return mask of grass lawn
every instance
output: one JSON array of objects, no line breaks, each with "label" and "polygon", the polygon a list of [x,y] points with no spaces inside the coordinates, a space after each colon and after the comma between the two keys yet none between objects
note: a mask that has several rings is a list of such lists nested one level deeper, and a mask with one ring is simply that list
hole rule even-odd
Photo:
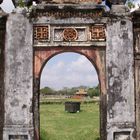
[{"label": "grass lawn", "polygon": [[45,104],[40,105],[40,126],[41,136],[41,140],[99,140],[99,107],[98,103],[90,103],[86,104],[81,104],[81,112],[77,113],[68,113],[64,111],[64,105],[62,104],[49,104],[45,105]]}]

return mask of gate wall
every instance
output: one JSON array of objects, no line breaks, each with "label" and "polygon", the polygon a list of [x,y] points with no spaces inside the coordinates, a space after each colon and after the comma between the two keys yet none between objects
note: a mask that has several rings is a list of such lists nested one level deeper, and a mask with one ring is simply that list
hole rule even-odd
[{"label": "gate wall", "polygon": [[[37,115],[33,112],[38,111],[38,106],[37,102],[33,102],[39,98],[37,93],[34,96],[33,88],[39,86],[39,79],[35,79],[33,84],[34,73],[33,66],[34,61],[33,56],[34,56],[33,51],[33,24],[38,23],[50,23],[54,25],[62,22],[61,19],[57,19],[56,22],[53,22],[54,17],[52,18],[42,15],[40,19],[40,14],[35,18],[28,17],[25,12],[19,13],[19,11],[9,15],[7,21],[6,30],[5,55],[5,62],[4,89],[5,87],[4,95],[5,93],[4,106],[5,110],[4,117],[3,140],[19,139],[32,140],[38,140],[38,131],[36,127],[35,122],[33,124],[33,119]],[[101,23],[106,24],[106,55],[105,53],[106,60],[105,62],[106,66],[105,71],[106,83],[106,87],[107,93],[101,98],[102,102],[104,100],[102,107],[106,112],[105,112],[107,119],[107,126],[105,123],[104,127],[107,137],[102,138],[102,140],[117,140],[128,139],[135,140],[135,117],[134,82],[134,71],[133,36],[132,23],[131,18],[123,13],[113,13],[113,17],[111,14],[108,16],[100,19],[96,18],[96,20],[91,17],[90,18],[81,17],[74,20],[74,18],[68,18],[62,23],[68,24],[72,21],[72,26],[76,21],[80,24],[82,22],[86,23],[89,25],[93,23]],[[97,47],[104,46],[104,43],[99,43],[100,45],[94,44],[87,44],[91,47]],[[60,45],[55,47],[61,47]],[[63,7],[58,7],[61,9]],[[123,8],[123,12],[125,11]]]},{"label": "gate wall", "polygon": [[33,87],[33,59],[32,38],[32,25],[29,21],[24,15],[20,14],[12,14],[8,17],[6,26],[7,28],[6,33],[5,54],[5,75],[4,79],[5,83],[5,110],[4,133],[3,140],[18,139],[24,139],[33,140],[33,113],[32,109]]},{"label": "gate wall", "polygon": [[107,106],[107,129],[108,135],[107,140],[118,140],[127,138],[128,135],[130,135],[130,139],[135,139],[135,106],[134,97],[135,99],[134,92],[134,64],[133,43],[133,34],[132,23],[130,20],[126,19],[122,19],[118,18],[120,19],[114,19],[110,22],[108,23],[107,30],[107,46],[106,57],[107,79],[108,77],[107,84],[107,91],[108,95]]}]

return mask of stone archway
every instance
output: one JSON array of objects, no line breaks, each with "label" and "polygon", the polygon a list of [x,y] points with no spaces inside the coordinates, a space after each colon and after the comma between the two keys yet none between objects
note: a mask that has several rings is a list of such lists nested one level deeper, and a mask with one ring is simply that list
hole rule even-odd
[{"label": "stone archway", "polygon": [[89,60],[95,67],[97,71],[99,79],[101,95],[100,108],[100,135],[102,139],[105,139],[106,135],[106,128],[105,130],[106,124],[106,87],[105,80],[106,82],[105,75],[105,47],[98,48],[88,47],[58,47],[54,48],[36,48],[34,51],[34,116],[35,134],[36,140],[40,139],[39,138],[39,98],[40,82],[40,78],[41,72],[46,63],[50,59],[54,56],[61,53],[66,52],[75,52],[83,55],[87,57]]},{"label": "stone archway", "polygon": [[[139,64],[139,43],[137,43],[139,38],[139,20],[135,23],[135,29],[138,23],[138,35],[137,32],[135,37],[136,44],[135,59],[134,56],[133,23],[131,14],[129,15],[125,7],[118,5],[113,5],[111,11],[112,12],[105,12],[103,6],[88,2],[84,3],[68,3],[70,4],[62,3],[48,3],[39,5],[31,12],[21,9],[14,12],[8,15],[6,21],[6,28],[1,29],[0,36],[4,43],[1,43],[1,49],[0,54],[2,67],[0,68],[1,82],[0,89],[1,93],[0,100],[2,114],[0,116],[2,123],[0,124],[3,128],[0,131],[0,137],[3,136],[3,140],[22,139],[34,140],[34,129],[36,140],[39,140],[39,126],[38,108],[40,73],[46,61],[50,59],[53,56],[62,52],[76,52],[85,55],[94,65],[97,69],[101,86],[101,140],[111,140],[130,139],[134,140],[140,138],[139,133],[139,113],[140,115],[139,106],[139,77]],[[136,61],[135,66],[135,73],[136,75],[134,83],[134,60]],[[135,134],[136,130],[137,129],[137,136]],[[69,30],[71,34],[67,34]],[[136,121],[137,123],[137,128],[136,127]]]}]

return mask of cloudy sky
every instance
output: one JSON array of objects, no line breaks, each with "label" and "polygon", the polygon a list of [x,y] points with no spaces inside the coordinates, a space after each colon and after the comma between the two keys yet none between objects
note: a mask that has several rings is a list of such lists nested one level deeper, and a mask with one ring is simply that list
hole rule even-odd
[{"label": "cloudy sky", "polygon": [[71,87],[83,85],[90,86],[90,87],[98,85],[98,81],[97,74],[95,69],[89,60],[84,56],[79,54],[73,53],[64,53],[56,56],[49,60],[47,64],[45,66],[42,72],[41,79],[41,88],[47,86],[49,86],[56,89],[60,89],[64,87]]}]

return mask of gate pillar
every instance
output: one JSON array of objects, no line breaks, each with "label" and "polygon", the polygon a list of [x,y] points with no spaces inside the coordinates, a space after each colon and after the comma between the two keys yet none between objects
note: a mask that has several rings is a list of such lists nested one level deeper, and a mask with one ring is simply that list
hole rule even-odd
[{"label": "gate pillar", "polygon": [[4,102],[5,111],[4,118],[5,118],[4,122],[3,135],[3,140],[23,139],[24,140],[33,140],[33,131],[34,133],[33,126],[32,100],[33,94],[33,88],[32,90],[33,84],[33,64],[32,37],[32,26],[28,19],[25,15],[17,13],[13,13],[8,16],[6,27],[6,34],[5,55],[5,73],[4,78],[5,86],[4,84],[5,94],[5,104]]},{"label": "gate pillar", "polygon": [[135,139],[135,110],[134,89],[134,74],[133,67],[134,63],[133,50],[133,38],[132,21],[126,18],[122,19],[118,17],[118,19],[113,19],[113,18],[108,22],[107,27],[107,38],[106,59],[107,81],[107,105],[108,103],[107,112],[107,140],[114,140],[131,139],[131,140]]}]

